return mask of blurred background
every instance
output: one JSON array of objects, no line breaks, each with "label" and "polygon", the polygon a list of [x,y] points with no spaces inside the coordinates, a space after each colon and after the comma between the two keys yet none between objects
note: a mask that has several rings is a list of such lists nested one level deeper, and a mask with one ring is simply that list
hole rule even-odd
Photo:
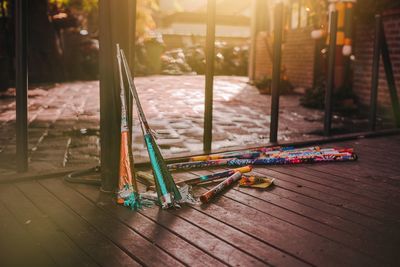
[{"label": "blurred background", "polygon": [[[368,127],[374,39],[374,14],[381,13],[396,84],[400,85],[400,1],[396,0],[345,0],[339,1],[317,0],[284,0],[282,56],[280,89],[281,97],[279,141],[290,141],[311,139],[322,135],[324,100],[327,76],[329,4],[333,2],[339,14],[335,64],[333,134],[367,131]],[[29,151],[32,163],[37,163],[37,169],[47,169],[55,152],[59,151],[57,166],[75,165],[84,162],[98,162],[99,158],[99,15],[98,0],[29,0],[28,32],[29,86],[28,98],[29,122]],[[198,153],[202,151],[204,113],[204,88],[207,0],[136,0],[136,32],[131,32],[135,46],[134,69],[138,88],[146,114],[152,127],[158,134],[160,147],[165,155],[174,156],[180,153]],[[270,117],[272,62],[274,31],[273,19],[276,0],[216,0],[216,26],[213,131],[213,149],[230,149],[236,146],[248,146],[268,142]],[[15,0],[0,0],[0,163],[0,167],[9,168],[9,161],[15,157],[15,50],[14,26]],[[394,116],[383,64],[380,65],[377,129],[385,129],[394,127]],[[134,131],[134,151],[136,158],[146,157],[141,134]],[[50,160],[44,161],[46,154]]]},{"label": "blurred background", "polygon": [[[99,50],[98,33],[99,24],[98,7],[98,0],[29,0],[29,79],[31,83],[56,82],[79,80],[98,80],[98,54]],[[206,0],[137,0],[135,75],[167,74],[171,75],[194,74],[204,74],[205,64]],[[260,93],[268,93],[271,78],[272,21],[273,6],[275,1],[257,0],[217,0],[215,75],[245,76],[260,89]],[[302,104],[317,108],[322,106],[321,97],[325,81],[328,10],[328,0],[286,0],[285,5],[285,19],[283,56],[282,61],[282,93],[289,93],[295,88],[305,95]],[[399,65],[398,33],[395,28],[398,23],[400,1],[379,1],[366,0],[361,1],[340,1],[339,9],[343,22],[339,31],[351,31],[350,40],[354,47],[350,53],[344,55],[340,52],[346,40],[338,41],[338,50],[336,68],[336,96],[346,108],[354,108],[357,103],[362,105],[368,103],[367,93],[370,80],[373,38],[372,25],[375,13],[384,12],[393,14],[386,23],[389,46],[394,60],[394,67]],[[0,0],[0,92],[14,86],[14,0]],[[383,90],[379,101],[387,105],[388,99],[387,90]],[[345,4],[353,4],[350,15]],[[396,73],[397,81],[400,76]]]}]

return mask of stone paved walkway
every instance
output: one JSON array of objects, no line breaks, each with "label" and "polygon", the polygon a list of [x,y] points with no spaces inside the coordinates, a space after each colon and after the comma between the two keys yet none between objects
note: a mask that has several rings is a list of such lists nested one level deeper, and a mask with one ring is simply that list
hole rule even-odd
[{"label": "stone paved walkway", "polygon": [[[99,164],[99,90],[97,80],[88,82],[75,82],[35,88],[29,91],[29,150],[31,171],[50,170],[66,167],[75,167]],[[165,157],[176,156],[186,153],[201,153],[202,147],[204,100],[204,76],[152,76],[136,78],[136,83],[144,110],[151,126],[158,135],[158,142]],[[270,95],[260,95],[257,89],[248,85],[246,77],[216,77],[214,95],[213,150],[228,149],[235,146],[260,145],[268,142],[270,117]],[[322,112],[305,108],[299,105],[299,95],[284,95],[280,100],[279,140],[284,141],[316,138],[315,132],[322,129]],[[13,172],[15,167],[15,103],[13,97],[1,97],[0,102],[0,174]],[[137,120],[134,124],[134,139],[133,150],[136,161],[147,157]],[[337,117],[334,121],[334,127],[343,127],[343,121]]]}]

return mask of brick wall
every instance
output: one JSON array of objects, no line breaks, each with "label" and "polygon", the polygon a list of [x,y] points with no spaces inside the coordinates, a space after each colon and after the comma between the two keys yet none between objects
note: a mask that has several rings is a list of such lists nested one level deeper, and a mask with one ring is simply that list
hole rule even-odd
[{"label": "brick wall", "polygon": [[312,28],[304,28],[292,31],[289,31],[286,36],[286,40],[283,47],[282,62],[289,80],[294,86],[307,88],[312,86],[313,79],[314,63],[315,41],[311,37],[311,32]]},{"label": "brick wall", "polygon": [[271,39],[266,32],[259,32],[256,38],[256,48],[255,63],[254,67],[255,67],[254,73],[255,75],[254,80],[258,80],[263,78],[264,76],[271,77],[272,71],[272,45]]},{"label": "brick wall", "polygon": [[[353,89],[362,104],[369,105],[370,100],[371,80],[374,33],[374,25],[362,25],[358,24],[356,29],[355,44],[355,55],[356,59],[354,63]],[[384,13],[383,19],[385,32],[389,48],[398,93],[400,96],[400,9]],[[382,60],[380,62],[380,75],[378,91],[378,102],[381,108],[391,109],[391,103],[384,70]]]},{"label": "brick wall", "polygon": [[[282,65],[286,69],[286,74],[290,82],[296,87],[311,87],[313,79],[315,41],[310,38],[311,28],[302,28],[304,29],[290,30],[285,34],[285,41],[283,46]],[[371,75],[373,50],[374,30],[374,25],[369,25],[357,23],[355,37],[355,60],[353,63],[353,89],[362,104],[369,105],[370,97]],[[397,9],[388,11],[383,14],[384,20],[384,27],[390,53],[398,94],[400,97],[400,9]],[[256,42],[255,73],[255,80],[260,79],[265,76],[271,77],[272,69],[271,57],[267,51],[267,43],[272,51],[272,39],[264,32],[260,32],[257,37]],[[380,70],[380,76],[378,94],[378,101],[381,108],[391,109],[390,95],[387,86],[383,65],[381,59]]]},{"label": "brick wall", "polygon": [[[284,36],[284,43],[282,49],[282,65],[289,80],[295,87],[302,87],[307,88],[312,86],[313,78],[315,42],[310,36],[312,28],[300,28],[302,29],[291,30],[287,31]],[[256,80],[266,76],[270,77],[272,72],[272,62],[267,47],[268,43],[272,54],[272,41],[270,37],[269,38],[265,32],[260,32],[257,37],[256,44],[255,71],[255,78]]]}]

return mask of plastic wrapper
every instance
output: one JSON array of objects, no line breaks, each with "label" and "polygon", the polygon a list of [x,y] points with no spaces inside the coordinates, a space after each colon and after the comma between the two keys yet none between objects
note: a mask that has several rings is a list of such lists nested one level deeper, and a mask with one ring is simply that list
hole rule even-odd
[{"label": "plastic wrapper", "polygon": [[242,187],[247,187],[263,189],[267,188],[272,185],[275,179],[266,177],[258,176],[254,176],[243,175],[239,182],[239,186]]}]

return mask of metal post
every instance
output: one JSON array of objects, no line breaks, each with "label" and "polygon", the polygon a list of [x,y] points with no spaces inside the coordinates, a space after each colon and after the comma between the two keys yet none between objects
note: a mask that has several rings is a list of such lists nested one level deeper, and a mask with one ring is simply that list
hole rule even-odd
[{"label": "metal post", "polygon": [[379,77],[379,72],[380,54],[382,43],[382,20],[380,15],[375,15],[375,37],[374,44],[373,61],[372,68],[371,91],[370,104],[369,125],[370,131],[374,131],[376,127],[376,122],[377,100],[378,91]]},{"label": "metal post", "polygon": [[253,84],[255,80],[255,70],[256,66],[255,62],[256,54],[256,46],[258,30],[257,23],[258,5],[258,0],[253,0],[252,3],[252,7],[251,28],[251,35],[250,56],[249,62],[248,71],[249,82]]},{"label": "metal post", "polygon": [[[135,57],[136,27],[136,16],[137,4],[137,0],[132,0],[127,4],[129,4],[128,8],[129,14],[128,18],[129,20],[129,24],[132,28],[132,32],[129,36],[129,43],[130,49],[131,50],[127,51],[131,53],[128,55],[128,63],[131,69],[131,73],[134,73],[135,63]],[[127,98],[128,112],[128,126],[131,131],[132,131],[133,114],[133,97],[129,91],[127,91],[126,94]],[[128,138],[130,138],[130,143],[132,143],[132,135]]]},{"label": "metal post", "polygon": [[102,180],[101,189],[107,192],[113,192],[117,186],[119,170],[120,128],[120,120],[121,111],[120,107],[119,82],[116,65],[115,49],[117,42],[125,50],[127,54],[131,54],[130,49],[129,40],[132,33],[132,28],[129,22],[130,7],[129,2],[132,0],[120,0],[116,1],[110,0],[101,0],[99,3],[100,33],[99,37],[100,43],[100,126],[101,152],[101,176]]},{"label": "metal post", "polygon": [[203,148],[205,153],[211,152],[212,136],[212,129],[213,95],[213,89],[214,67],[215,40],[215,27],[216,5],[216,0],[208,0],[207,7],[207,22],[206,45],[206,60],[205,83],[205,100],[204,123]]},{"label": "metal post", "polygon": [[281,72],[281,52],[282,42],[283,20],[283,3],[278,3],[275,8],[274,19],[274,33],[273,56],[273,68],[272,72],[271,93],[271,112],[270,135],[270,142],[277,142],[278,125],[279,113],[279,90],[281,78],[280,76]]},{"label": "metal post", "polygon": [[28,116],[27,103],[28,77],[27,54],[27,9],[28,1],[22,0],[17,0],[15,8],[15,26],[16,58],[16,134],[16,166],[18,172],[26,172],[28,169],[28,125],[27,120]]},{"label": "metal post", "polygon": [[382,22],[381,24],[381,33],[382,45],[381,49],[382,55],[382,59],[386,76],[388,88],[389,90],[392,106],[393,111],[395,119],[396,127],[400,127],[400,108],[395,81],[389,50],[384,31]]},{"label": "metal post", "polygon": [[338,14],[337,11],[331,12],[329,43],[328,73],[327,86],[325,93],[325,110],[324,131],[324,135],[328,137],[331,133],[332,115],[332,96],[334,88],[335,66],[336,45],[337,23]]}]

